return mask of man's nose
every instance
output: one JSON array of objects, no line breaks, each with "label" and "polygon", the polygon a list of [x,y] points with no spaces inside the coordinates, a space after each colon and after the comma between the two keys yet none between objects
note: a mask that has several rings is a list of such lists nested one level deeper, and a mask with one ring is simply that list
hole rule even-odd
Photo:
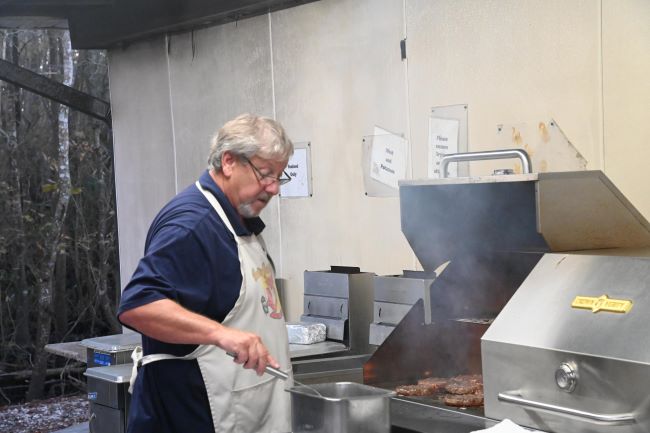
[{"label": "man's nose", "polygon": [[272,195],[277,195],[280,191],[280,187],[279,182],[274,182],[276,181],[272,182],[265,187],[265,191]]}]

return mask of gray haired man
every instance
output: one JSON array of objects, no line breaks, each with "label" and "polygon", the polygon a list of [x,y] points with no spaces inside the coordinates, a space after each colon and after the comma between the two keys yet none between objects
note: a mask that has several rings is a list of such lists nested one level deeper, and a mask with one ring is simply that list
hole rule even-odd
[{"label": "gray haired man", "polygon": [[209,156],[209,169],[192,185],[172,199],[158,214],[148,232],[144,255],[123,293],[118,315],[122,324],[143,333],[143,348],[133,353],[139,369],[134,383],[128,426],[128,432],[285,432],[290,430],[290,403],[283,383],[263,372],[267,364],[291,374],[284,315],[278,298],[273,267],[260,235],[264,225],[258,215],[289,178],[284,171],[294,148],[281,125],[272,119],[244,114],[226,123],[212,140]]}]

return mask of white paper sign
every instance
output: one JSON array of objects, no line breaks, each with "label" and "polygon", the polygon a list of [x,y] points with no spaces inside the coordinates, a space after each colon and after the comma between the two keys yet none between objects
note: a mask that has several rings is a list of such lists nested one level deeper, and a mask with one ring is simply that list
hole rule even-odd
[{"label": "white paper sign", "polygon": [[406,163],[407,141],[403,138],[379,127],[375,127],[370,162],[370,177],[384,184],[394,188],[398,188],[398,180],[404,179],[406,175]]},{"label": "white paper sign", "polygon": [[307,155],[309,151],[305,148],[296,148],[293,155],[289,160],[286,170],[285,170],[291,178],[290,182],[281,186],[281,197],[309,197],[309,180],[308,159]]},{"label": "white paper sign", "polygon": [[[437,178],[442,177],[440,174],[440,160],[445,155],[459,152],[458,151],[459,121],[454,119],[446,119],[431,117],[429,120],[429,140],[428,163],[428,178]],[[457,177],[457,164],[448,165],[448,173],[449,177]]]}]

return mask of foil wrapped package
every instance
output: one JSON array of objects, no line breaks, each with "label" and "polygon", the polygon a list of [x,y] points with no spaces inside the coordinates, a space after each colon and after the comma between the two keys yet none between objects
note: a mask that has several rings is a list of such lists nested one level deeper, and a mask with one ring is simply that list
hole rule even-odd
[{"label": "foil wrapped package", "polygon": [[322,323],[294,322],[290,322],[286,324],[289,342],[291,344],[312,344],[325,341],[326,337],[326,325]]}]

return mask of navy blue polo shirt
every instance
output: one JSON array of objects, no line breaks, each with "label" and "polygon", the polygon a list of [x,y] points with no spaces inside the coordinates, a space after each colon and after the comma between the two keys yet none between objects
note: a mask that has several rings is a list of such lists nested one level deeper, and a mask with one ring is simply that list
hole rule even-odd
[{"label": "navy blue polo shirt", "polygon": [[[125,311],[162,299],[171,299],[190,310],[221,322],[232,308],[238,298],[242,282],[237,246],[234,237],[207,200],[195,185],[191,185],[166,204],[153,221],[147,235],[144,254],[122,294],[118,315]],[[129,415],[128,432],[136,433],[157,432],[181,432],[206,433],[214,431],[207,395],[197,361],[164,360],[141,367],[135,385]],[[246,219],[243,224],[236,210],[206,171],[199,179],[200,184],[217,198],[238,237],[262,232],[265,224],[258,218]],[[183,356],[193,351],[197,345],[170,344],[142,335],[144,355],[161,353]]]}]

